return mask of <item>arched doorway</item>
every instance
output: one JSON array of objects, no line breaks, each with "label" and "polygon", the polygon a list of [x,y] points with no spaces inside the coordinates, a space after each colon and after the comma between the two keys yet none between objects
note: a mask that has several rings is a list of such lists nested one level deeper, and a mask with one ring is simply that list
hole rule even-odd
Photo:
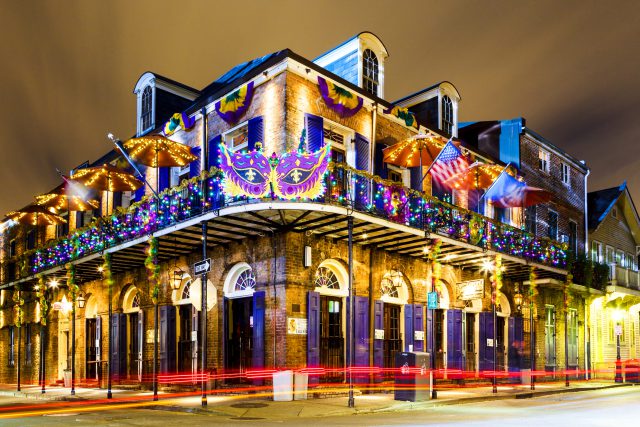
[{"label": "arched doorway", "polygon": [[142,382],[144,334],[144,314],[141,308],[141,295],[138,289],[131,284],[125,291],[122,301],[123,313],[119,314],[114,314],[114,320],[113,324],[118,326],[118,333],[114,334],[114,338],[117,342],[117,352],[112,359],[118,366],[114,366],[114,373],[122,377]]},{"label": "arched doorway", "polygon": [[419,328],[416,328],[413,319],[405,319],[405,314],[414,314],[415,307],[406,308],[409,298],[409,293],[406,278],[402,271],[392,270],[383,275],[380,284],[380,300],[375,302],[374,307],[374,365],[383,368],[384,378],[389,379],[394,378],[395,357],[397,353],[405,350],[414,349],[415,340],[415,329],[424,334],[422,324],[423,316],[419,315]]},{"label": "arched doorway", "polygon": [[309,291],[308,302],[308,346],[307,363],[308,367],[321,367],[325,369],[325,374],[323,380],[341,381],[345,378],[344,373],[345,360],[346,312],[345,305],[348,294],[348,273],[342,264],[337,260],[327,259],[320,264],[314,275],[313,291]]},{"label": "arched doorway", "polygon": [[256,278],[250,265],[244,262],[233,265],[227,274],[223,287],[224,296],[223,335],[224,363],[225,370],[231,374],[238,374],[237,379],[243,379],[248,370],[264,368],[265,298],[265,291],[256,292]]},{"label": "arched doorway", "polygon": [[[447,365],[454,369],[459,368],[457,352],[458,352],[457,340],[461,338],[461,310],[449,310],[450,304],[449,288],[445,280],[440,279],[440,283],[435,290],[438,295],[438,308],[433,310],[427,310],[427,328],[429,336],[432,340],[432,348],[428,343],[428,352],[435,354],[435,369],[444,369]],[[447,354],[451,356],[448,361],[444,360]],[[431,332],[433,329],[433,334],[431,338]],[[457,363],[452,363],[454,359]]]},{"label": "arched doorway", "polygon": [[201,336],[200,326],[201,322],[200,313],[192,301],[192,294],[195,289],[193,279],[188,275],[183,280],[174,298],[178,297],[174,302],[177,311],[176,322],[177,352],[177,370],[179,374],[197,373],[198,364],[198,354],[200,350]]},{"label": "arched doorway", "polygon": [[479,314],[479,367],[480,371],[494,371],[494,347],[495,349],[495,368],[497,371],[506,369],[506,354],[507,348],[505,339],[508,335],[509,318],[511,311],[510,305],[505,295],[498,291],[496,298],[496,314],[495,319],[492,311],[484,311]]}]

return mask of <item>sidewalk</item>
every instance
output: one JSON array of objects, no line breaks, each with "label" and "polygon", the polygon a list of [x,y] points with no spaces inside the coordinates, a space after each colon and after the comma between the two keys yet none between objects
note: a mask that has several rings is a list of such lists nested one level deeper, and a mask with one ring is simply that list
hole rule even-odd
[{"label": "sidewalk", "polygon": [[10,385],[0,385],[0,396],[5,396],[60,401],[76,401],[79,405],[83,401],[93,401],[121,403],[140,402],[140,406],[149,409],[203,414],[215,416],[222,416],[237,420],[298,418],[336,416],[422,409],[447,405],[453,405],[486,401],[538,397],[554,394],[594,390],[633,385],[628,383],[618,384],[608,381],[571,382],[570,387],[565,387],[564,382],[544,383],[537,383],[535,391],[530,390],[529,385],[500,385],[497,393],[493,393],[491,387],[458,388],[438,390],[438,399],[418,402],[395,401],[393,392],[355,395],[355,409],[347,406],[347,397],[335,397],[284,402],[274,401],[265,395],[208,396],[208,407],[202,408],[199,394],[186,397],[175,397],[170,394],[159,393],[160,401],[151,402],[152,392],[133,390],[113,390],[113,401],[106,401],[106,390],[98,389],[76,389],[76,396],[71,396],[68,388],[49,387],[43,396],[38,386],[25,386],[20,392],[10,389]]}]

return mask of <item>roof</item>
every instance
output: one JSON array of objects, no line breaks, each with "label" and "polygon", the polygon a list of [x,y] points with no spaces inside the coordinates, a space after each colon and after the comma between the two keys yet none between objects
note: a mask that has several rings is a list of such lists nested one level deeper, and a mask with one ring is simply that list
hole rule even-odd
[{"label": "roof", "polygon": [[588,226],[590,230],[595,230],[604,219],[618,200],[621,194],[625,191],[626,185],[626,181],[619,186],[591,192],[589,192],[587,197],[588,219]]},{"label": "roof", "polygon": [[392,102],[393,105],[399,104],[405,101],[418,96],[422,94],[430,91],[444,84],[448,84],[452,86],[456,91],[461,100],[460,94],[457,89],[451,82],[444,80],[446,81],[441,81],[432,85],[417,91]]}]

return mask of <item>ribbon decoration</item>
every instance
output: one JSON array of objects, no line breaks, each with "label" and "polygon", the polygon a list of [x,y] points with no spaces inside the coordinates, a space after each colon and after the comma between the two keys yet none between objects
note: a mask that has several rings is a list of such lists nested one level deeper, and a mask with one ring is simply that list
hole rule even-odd
[{"label": "ribbon decoration", "polygon": [[[328,168],[330,144],[313,153],[283,153],[279,158],[274,152],[269,159],[258,149],[248,153],[232,152],[223,142],[221,147],[221,169],[224,173],[224,178],[222,183],[225,193],[234,196],[243,196],[255,198],[267,197],[271,193],[283,199],[314,198],[324,194],[325,189],[323,177]],[[257,148],[262,145],[256,144]]]},{"label": "ribbon decoration", "polygon": [[252,100],[254,89],[254,82],[250,82],[223,98],[215,104],[216,111],[223,120],[229,124],[235,124],[247,110]]},{"label": "ribbon decoration", "polygon": [[355,115],[361,108],[363,104],[363,99],[347,90],[331,82],[327,81],[318,75],[318,85],[323,99],[328,107],[335,111],[340,117],[345,118]]},{"label": "ribbon decoration", "polygon": [[396,106],[394,106],[391,108],[383,111],[383,113],[392,115],[396,117],[405,122],[406,126],[410,126],[418,129],[419,126],[414,113],[409,111],[408,108],[404,108]]},{"label": "ribbon decoration", "polygon": [[190,117],[184,113],[175,113],[165,124],[163,128],[163,132],[166,136],[170,136],[176,131],[179,126],[186,131],[190,131],[194,127],[195,123],[195,117]]}]

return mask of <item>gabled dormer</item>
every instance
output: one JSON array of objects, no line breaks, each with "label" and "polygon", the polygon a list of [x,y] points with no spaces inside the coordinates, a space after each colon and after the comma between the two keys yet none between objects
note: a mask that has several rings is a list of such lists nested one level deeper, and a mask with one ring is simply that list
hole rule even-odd
[{"label": "gabled dormer", "polygon": [[183,110],[193,102],[199,94],[199,91],[183,84],[150,72],[146,72],[139,79],[133,91],[137,98],[136,135],[138,136],[143,135],[161,125],[175,113]]},{"label": "gabled dormer", "polygon": [[458,137],[458,106],[461,99],[460,94],[453,84],[447,81],[443,81],[392,103],[401,107],[407,108],[414,113],[419,124],[434,130],[440,130],[444,135]]},{"label": "gabled dormer", "polygon": [[369,93],[380,98],[384,97],[384,69],[385,61],[388,56],[387,50],[379,38],[370,32],[362,32],[356,36],[318,57],[313,62],[355,85],[359,86]]}]

